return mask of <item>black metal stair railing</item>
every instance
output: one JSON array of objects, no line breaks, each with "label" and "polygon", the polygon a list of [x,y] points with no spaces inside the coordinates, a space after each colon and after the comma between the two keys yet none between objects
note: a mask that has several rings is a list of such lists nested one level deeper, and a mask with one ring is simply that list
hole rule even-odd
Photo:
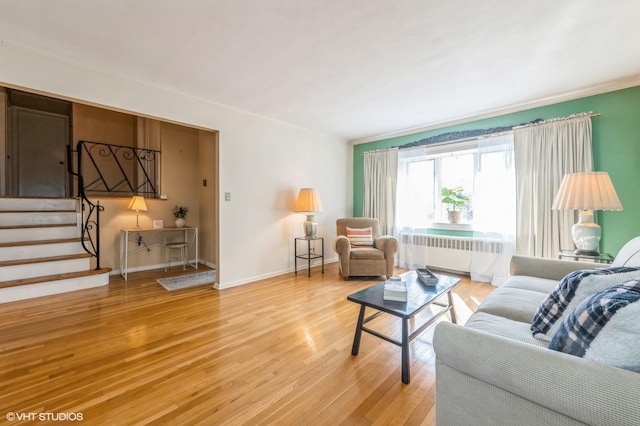
[{"label": "black metal stair railing", "polygon": [[[125,196],[140,195],[150,198],[158,198],[157,192],[160,162],[160,151],[149,149],[115,145],[86,141],[79,141],[74,151],[69,145],[68,152],[68,159],[69,173],[77,178],[77,190],[79,201],[81,205],[81,240],[83,249],[96,258],[96,269],[100,269],[100,213],[105,208],[98,202],[94,203],[88,198],[88,194],[121,197]],[[76,171],[73,170],[73,153],[76,153]],[[83,161],[86,155],[88,161]]]}]

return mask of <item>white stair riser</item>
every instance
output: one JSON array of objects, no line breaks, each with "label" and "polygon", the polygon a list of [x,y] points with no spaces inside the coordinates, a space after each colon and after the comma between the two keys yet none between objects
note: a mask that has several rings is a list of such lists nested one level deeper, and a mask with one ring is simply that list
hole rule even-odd
[{"label": "white stair riser", "polygon": [[80,242],[62,242],[60,243],[42,244],[5,247],[0,247],[0,261],[9,260],[20,260],[68,255],[86,253]]},{"label": "white stair riser", "polygon": [[36,199],[24,198],[0,198],[0,211],[35,211],[58,210],[76,210],[76,199],[50,199],[40,198]]},{"label": "white stair riser", "polygon": [[0,242],[7,243],[12,242],[50,240],[59,239],[80,238],[79,228],[75,225],[70,226],[62,226],[39,228],[24,228],[0,229]]},{"label": "white stair riser", "polygon": [[21,213],[9,212],[0,212],[0,226],[19,226],[40,225],[63,224],[68,224],[77,223],[77,216],[76,212],[25,212]]},{"label": "white stair riser", "polygon": [[44,296],[103,286],[109,284],[109,277],[108,273],[102,274],[73,278],[51,282],[41,283],[0,289],[0,303],[4,303]]},{"label": "white stair riser", "polygon": [[90,258],[75,259],[16,265],[6,266],[0,268],[0,281],[6,281],[38,277],[50,275],[74,272],[86,271],[90,269]]}]

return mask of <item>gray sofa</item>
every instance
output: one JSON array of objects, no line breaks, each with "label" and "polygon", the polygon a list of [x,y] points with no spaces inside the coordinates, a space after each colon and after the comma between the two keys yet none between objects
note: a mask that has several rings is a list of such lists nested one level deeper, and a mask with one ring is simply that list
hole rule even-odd
[{"label": "gray sofa", "polygon": [[[436,356],[436,402],[437,424],[441,426],[485,425],[489,426],[544,425],[640,425],[640,374],[627,370],[547,349],[548,343],[533,337],[530,330],[531,320],[538,306],[563,277],[574,270],[595,268],[593,263],[514,256],[511,262],[511,277],[489,295],[464,326],[441,321],[435,328],[433,345]],[[640,237],[626,244],[614,261],[613,266],[640,266]]]}]

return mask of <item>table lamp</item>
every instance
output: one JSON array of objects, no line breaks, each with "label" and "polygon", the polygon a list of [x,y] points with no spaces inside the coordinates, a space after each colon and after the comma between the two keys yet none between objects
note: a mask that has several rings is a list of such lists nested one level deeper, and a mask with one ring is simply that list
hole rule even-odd
[{"label": "table lamp", "polygon": [[601,236],[601,227],[594,220],[594,210],[614,210],[619,211],[623,209],[609,176],[607,172],[588,172],[584,173],[571,173],[564,176],[551,209],[558,210],[581,210],[578,222],[572,226],[572,235],[576,249],[574,253],[578,255],[599,255],[598,247]]},{"label": "table lamp", "polygon": [[315,221],[313,212],[323,211],[323,206],[317,191],[313,188],[301,188],[299,192],[295,207],[295,211],[300,212],[305,212],[307,216],[307,220],[303,223],[305,238],[316,238],[317,224]]},{"label": "table lamp", "polygon": [[143,197],[141,196],[133,196],[129,204],[128,209],[131,210],[135,210],[136,212],[136,228],[140,228],[139,223],[139,211],[147,211],[147,207]]}]

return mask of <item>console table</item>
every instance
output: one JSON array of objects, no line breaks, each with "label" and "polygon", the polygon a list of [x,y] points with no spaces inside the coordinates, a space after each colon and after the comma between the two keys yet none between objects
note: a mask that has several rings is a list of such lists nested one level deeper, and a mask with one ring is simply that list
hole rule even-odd
[{"label": "console table", "polygon": [[[148,248],[147,244],[141,242],[142,234],[145,233],[152,233],[156,234],[161,233],[170,233],[183,232],[183,241],[188,242],[190,241],[189,236],[190,232],[192,235],[192,240],[195,246],[195,261],[191,264],[187,258],[187,263],[195,269],[198,269],[198,227],[164,227],[162,228],[126,228],[120,230],[120,274],[126,281],[128,278],[128,258],[130,251],[130,234],[138,235],[131,241],[138,246],[143,243]],[[156,245],[165,245],[163,244],[153,244]]]}]

